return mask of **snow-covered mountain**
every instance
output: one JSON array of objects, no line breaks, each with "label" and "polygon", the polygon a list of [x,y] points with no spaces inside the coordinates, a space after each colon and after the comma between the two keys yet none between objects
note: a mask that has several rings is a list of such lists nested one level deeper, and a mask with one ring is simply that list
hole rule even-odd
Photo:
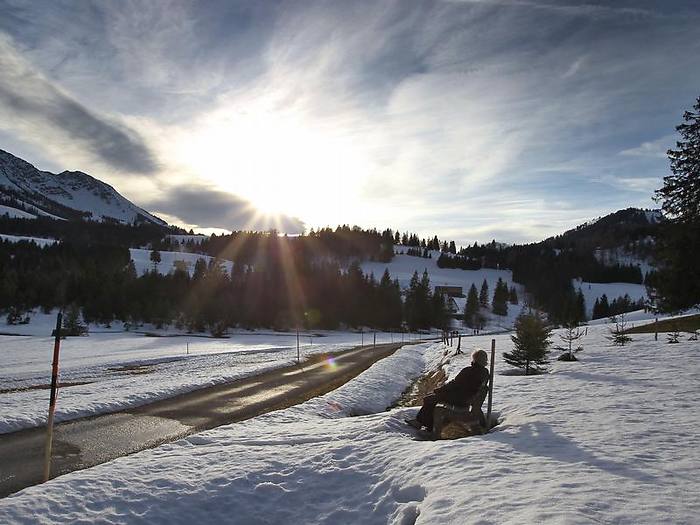
[{"label": "snow-covered mountain", "polygon": [[127,224],[143,222],[166,226],[166,222],[135,205],[121,195],[111,186],[79,171],[67,171],[57,174],[40,170],[31,164],[5,151],[0,150],[0,214],[7,214],[13,217],[44,216],[68,220],[116,221]]}]

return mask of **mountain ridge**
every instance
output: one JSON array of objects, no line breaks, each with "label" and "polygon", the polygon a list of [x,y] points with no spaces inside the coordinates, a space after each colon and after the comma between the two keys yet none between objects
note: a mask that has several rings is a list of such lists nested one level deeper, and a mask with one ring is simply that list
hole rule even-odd
[{"label": "mountain ridge", "polygon": [[123,224],[150,223],[161,226],[167,226],[166,222],[133,203],[120,194],[114,187],[82,171],[64,171],[58,174],[40,170],[30,163],[0,148],[0,205],[6,214],[21,217],[28,213],[36,217],[47,216],[55,219],[72,220],[90,220],[98,222],[106,222],[115,221]]}]

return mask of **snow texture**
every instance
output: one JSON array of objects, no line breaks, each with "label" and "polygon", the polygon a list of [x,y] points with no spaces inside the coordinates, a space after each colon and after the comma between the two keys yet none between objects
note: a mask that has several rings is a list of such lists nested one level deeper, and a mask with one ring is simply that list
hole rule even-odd
[{"label": "snow texture", "polygon": [[[456,523],[503,524],[543,523],[694,524],[700,511],[700,490],[695,480],[700,467],[698,425],[700,402],[696,394],[700,371],[699,344],[687,341],[672,346],[653,341],[653,334],[635,334],[633,343],[623,348],[610,347],[605,339],[609,326],[590,327],[579,363],[554,363],[550,374],[528,377],[502,374],[507,367],[498,357],[494,404],[502,419],[498,428],[488,435],[448,441],[421,441],[402,420],[415,414],[416,408],[384,409],[417,373],[436,365],[445,348],[439,344],[410,345],[377,364],[340,389],[296,407],[216,429],[59,478],[0,500],[0,522],[9,523],[306,523],[428,524]],[[449,357],[445,365],[451,377],[468,363],[468,355]],[[508,335],[496,335],[498,354],[511,348]],[[490,337],[468,338],[469,347],[489,347]]]}]

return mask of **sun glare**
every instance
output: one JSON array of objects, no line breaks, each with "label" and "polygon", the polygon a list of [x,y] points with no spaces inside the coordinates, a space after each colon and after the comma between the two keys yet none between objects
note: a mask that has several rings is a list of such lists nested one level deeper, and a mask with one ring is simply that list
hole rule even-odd
[{"label": "sun glare", "polygon": [[324,224],[346,222],[345,211],[357,201],[362,183],[369,171],[369,164],[360,149],[335,129],[322,129],[298,115],[288,112],[277,112],[262,109],[247,111],[231,111],[207,118],[199,128],[184,139],[180,151],[188,167],[204,179],[225,190],[249,200],[262,213],[270,215],[283,214],[299,217],[308,224]]}]

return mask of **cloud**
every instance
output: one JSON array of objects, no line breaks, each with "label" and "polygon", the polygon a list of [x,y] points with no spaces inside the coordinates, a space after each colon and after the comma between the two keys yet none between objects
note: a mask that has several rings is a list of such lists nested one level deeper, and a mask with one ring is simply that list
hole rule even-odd
[{"label": "cloud", "polygon": [[203,228],[219,228],[229,230],[249,230],[264,231],[275,229],[281,232],[292,234],[303,233],[305,224],[300,219],[284,215],[260,213],[249,201],[235,195],[204,185],[180,185],[169,189],[159,198],[146,203],[147,207],[155,212],[175,217],[185,224]]},{"label": "cloud", "polygon": [[128,174],[153,174],[158,167],[154,154],[134,131],[123,125],[90,110],[64,92],[31,66],[17,51],[8,38],[0,35],[0,114],[3,118],[3,127],[15,128],[31,142],[41,142],[52,146],[64,145],[71,149],[80,148],[110,167]]},{"label": "cloud", "polygon": [[[669,134],[697,95],[700,48],[697,3],[622,0],[613,4],[591,0],[483,0],[363,3],[338,1],[276,2],[168,2],[66,3],[56,2],[1,8],[0,29],[10,35],[24,58],[92,116],[117,115],[148,142],[163,164],[154,177],[110,178],[132,196],[158,193],[158,186],[189,188],[212,199],[225,214],[208,213],[208,204],[182,192],[167,193],[158,203],[185,222],[241,228],[254,214],[252,203],[302,218],[310,226],[343,223],[414,230],[427,235],[447,233],[457,239],[499,234],[512,240],[535,240],[557,228],[633,204],[651,204],[649,188],[668,171],[661,144],[641,141]],[[11,122],[22,134],[57,150],[74,141],[58,124],[49,135],[36,113],[14,110],[0,127]],[[11,93],[29,97],[35,83],[26,81]],[[80,169],[103,175],[87,162]]]},{"label": "cloud", "polygon": [[667,151],[674,143],[675,136],[671,135],[667,135],[656,140],[644,142],[638,146],[620,151],[619,155],[634,157],[642,157],[667,158]]}]

